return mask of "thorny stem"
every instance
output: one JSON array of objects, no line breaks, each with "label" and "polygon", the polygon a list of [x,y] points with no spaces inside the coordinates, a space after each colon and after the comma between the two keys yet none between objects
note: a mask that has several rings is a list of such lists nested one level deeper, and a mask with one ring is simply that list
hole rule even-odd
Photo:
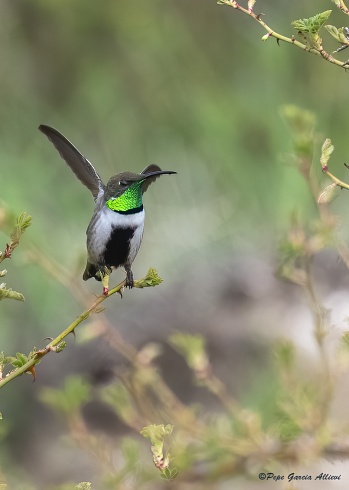
[{"label": "thorny stem", "polygon": [[[255,14],[252,10],[244,8],[237,2],[233,0],[221,0],[221,4],[222,3],[233,8],[238,10],[251,17],[259,23],[268,33],[269,37],[273,37],[278,41],[276,42],[282,41],[287,43],[292,44],[307,52],[320,56],[331,63],[348,70],[348,62],[343,62],[335,58],[324,50],[322,47],[319,50],[308,46],[296,40],[293,35],[291,38],[282,35],[276,32],[267,25],[261,18],[261,14]],[[338,7],[345,13],[349,14],[349,11],[343,3],[343,7]]]},{"label": "thorny stem", "polygon": [[[156,369],[151,366],[145,366],[140,362],[137,349],[123,339],[120,333],[114,327],[113,329],[105,316],[102,314],[98,316],[98,334],[104,335],[110,346],[118,352],[138,369],[143,370],[147,368],[151,370],[152,386],[156,386],[155,394],[167,408],[174,413],[186,420],[187,429],[196,427],[192,415],[192,414],[167,386],[158,373]],[[64,286],[83,304],[85,303],[84,296],[80,295],[76,296],[76,289],[73,279],[65,269],[59,263],[55,262],[50,258],[43,256],[42,252],[33,248],[29,256],[31,260],[36,260],[40,266],[44,269]],[[118,287],[124,285],[124,280],[116,289],[109,292],[109,296],[115,292],[119,291]],[[102,301],[97,304],[96,303],[90,308],[92,309],[99,305]],[[137,287],[137,281],[134,286]]]},{"label": "thorny stem", "polygon": [[[182,423],[184,419],[188,431],[193,431],[195,427],[195,420],[192,413],[175,395],[164,382],[156,369],[151,366],[143,366],[138,357],[138,351],[130,344],[125,341],[117,330],[111,327],[104,315],[99,316],[99,333],[105,336],[111,347],[121,354],[138,369],[143,370],[147,368],[151,370],[152,387],[156,386],[154,393],[170,411],[177,414]],[[16,369],[6,377],[0,381],[0,388],[16,377],[30,371],[38,362],[43,357],[56,347],[64,338],[74,331],[77,326],[89,317],[91,313],[95,312],[103,301],[108,297],[120,291],[125,285],[125,280],[109,292],[108,296],[102,295],[59,335],[44,348],[37,352],[33,358],[20,368]],[[39,264],[71,291],[75,289],[70,281],[66,279],[69,275],[49,259],[43,260],[42,254],[40,254],[41,258]],[[137,287],[137,280],[134,287]]]},{"label": "thorny stem", "polygon": [[[96,312],[101,304],[109,297],[120,292],[125,285],[125,280],[114,288],[110,290],[107,296],[102,295],[97,298],[92,305],[88,308],[80,315],[62,332],[44,348],[36,352],[31,359],[22,366],[14,370],[1,380],[0,381],[0,389],[15,378],[27,372],[33,372],[33,369],[38,362],[46,355],[50,352],[55,350],[55,349],[70,333],[74,333],[76,327],[90,316],[90,314]],[[134,287],[137,288],[140,281],[135,281]]]},{"label": "thorny stem", "polygon": [[14,249],[14,247],[13,247],[8,244],[6,244],[6,247],[4,252],[2,254],[0,251],[0,264],[4,259],[11,258],[11,255]]}]

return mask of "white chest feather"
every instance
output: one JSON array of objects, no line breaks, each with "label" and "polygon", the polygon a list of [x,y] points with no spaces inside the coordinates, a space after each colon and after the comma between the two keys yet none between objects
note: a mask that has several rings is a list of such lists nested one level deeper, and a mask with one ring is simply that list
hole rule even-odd
[{"label": "white chest feather", "polygon": [[143,210],[137,213],[131,214],[120,214],[105,207],[100,211],[94,215],[89,225],[87,232],[87,242],[88,258],[93,263],[97,263],[100,256],[104,251],[106,244],[115,228],[131,228],[135,231],[130,241],[130,262],[132,263],[137,253],[141,243],[144,226],[144,218],[145,214]]},{"label": "white chest feather", "polygon": [[129,262],[131,265],[134,260],[137,254],[141,244],[142,240],[144,227],[144,222],[142,225],[137,227],[134,232],[134,234],[130,241]]}]

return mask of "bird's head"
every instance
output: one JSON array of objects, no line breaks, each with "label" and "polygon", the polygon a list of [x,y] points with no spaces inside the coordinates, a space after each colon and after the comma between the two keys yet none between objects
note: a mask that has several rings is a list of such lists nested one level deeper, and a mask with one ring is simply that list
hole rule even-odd
[{"label": "bird's head", "polygon": [[129,172],[123,172],[111,177],[107,184],[105,192],[105,202],[107,207],[114,211],[125,214],[134,212],[143,206],[142,197],[143,194],[151,183],[159,176],[165,174],[174,174],[177,172],[169,171],[163,171],[156,165],[149,165],[141,174],[137,174]]}]

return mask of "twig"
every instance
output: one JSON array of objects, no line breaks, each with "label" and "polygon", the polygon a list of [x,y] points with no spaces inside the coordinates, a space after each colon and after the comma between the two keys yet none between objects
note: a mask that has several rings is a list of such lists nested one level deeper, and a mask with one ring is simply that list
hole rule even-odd
[{"label": "twig", "polygon": [[[226,5],[238,10],[254,19],[256,21],[266,30],[268,34],[261,39],[266,40],[270,37],[272,37],[276,39],[278,43],[281,41],[292,44],[305,51],[319,56],[333,64],[345,69],[348,69],[348,62],[343,62],[335,58],[327,52],[321,47],[321,49],[316,49],[307,45],[302,43],[294,38],[294,36],[290,37],[284,36],[278,33],[268,26],[261,18],[261,14],[255,14],[252,9],[247,9],[242,7],[237,1],[231,0],[219,0],[218,3]],[[342,1],[343,7],[338,7],[345,13],[349,14],[349,11]]]},{"label": "twig", "polygon": [[333,182],[337,184],[337,186],[341,187],[341,188],[349,190],[349,184],[346,183],[342,181],[328,171],[327,167],[323,167],[322,169],[323,173],[324,173],[333,180]]},{"label": "twig", "polygon": [[[35,365],[39,363],[43,357],[52,351],[59,352],[59,347],[62,342],[70,333],[74,333],[76,327],[85,320],[93,313],[97,311],[100,304],[108,298],[116,293],[119,293],[125,285],[125,280],[114,288],[110,290],[107,296],[102,295],[98,297],[91,306],[80,315],[62,332],[44,348],[34,353],[30,360],[18,368],[9,373],[6,377],[0,380],[0,388],[24,373],[32,373],[35,380]],[[150,269],[147,277],[134,282],[134,288],[140,288],[152,286],[159,284],[162,280],[154,274],[154,270]]]}]

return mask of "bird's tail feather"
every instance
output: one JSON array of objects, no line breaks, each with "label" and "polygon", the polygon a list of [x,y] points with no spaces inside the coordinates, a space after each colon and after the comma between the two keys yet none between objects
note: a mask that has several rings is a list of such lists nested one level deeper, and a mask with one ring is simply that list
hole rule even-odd
[{"label": "bird's tail feather", "polygon": [[84,272],[83,275],[83,280],[85,281],[93,277],[97,280],[101,282],[101,278],[99,270],[92,264],[91,263],[87,261],[86,267]]}]

